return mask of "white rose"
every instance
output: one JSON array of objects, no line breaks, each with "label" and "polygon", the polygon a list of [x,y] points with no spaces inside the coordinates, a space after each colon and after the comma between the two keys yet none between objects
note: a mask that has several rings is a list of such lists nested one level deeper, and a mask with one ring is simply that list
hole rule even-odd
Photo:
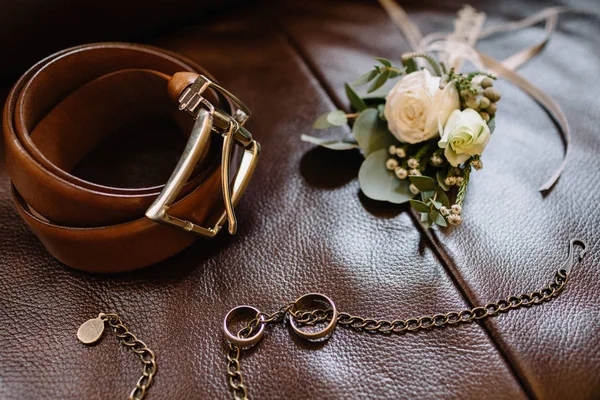
[{"label": "white rose", "polygon": [[477,111],[469,108],[462,111],[456,109],[449,117],[444,128],[442,137],[438,144],[440,148],[445,148],[444,154],[449,163],[455,167],[465,162],[472,156],[481,154],[490,140],[490,130],[486,123]]},{"label": "white rose", "polygon": [[384,113],[388,123],[388,128],[399,141],[412,144],[418,143],[435,137],[446,122],[452,111],[460,108],[460,101],[455,84],[448,84],[442,91],[439,87],[440,78],[431,75],[428,70],[420,70],[411,73],[400,79],[387,95]]}]

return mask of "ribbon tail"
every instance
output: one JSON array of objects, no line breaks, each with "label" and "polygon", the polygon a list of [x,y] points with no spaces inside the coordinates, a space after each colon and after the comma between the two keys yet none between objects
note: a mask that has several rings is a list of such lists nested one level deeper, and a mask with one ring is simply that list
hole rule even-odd
[{"label": "ribbon tail", "polygon": [[479,39],[483,39],[498,33],[514,31],[520,30],[537,24],[561,13],[570,12],[585,12],[584,10],[580,10],[567,7],[549,7],[538,12],[530,16],[520,20],[501,24],[489,27],[483,30],[479,36]]},{"label": "ribbon tail", "polygon": [[502,61],[503,65],[509,69],[516,70],[539,53],[546,45],[549,41],[551,36],[555,30],[558,21],[558,17],[556,14],[548,17],[546,24],[546,33],[543,40],[535,45],[520,51]]},{"label": "ribbon tail", "polygon": [[416,24],[413,23],[403,8],[394,0],[379,0],[380,5],[382,6],[392,20],[402,31],[412,51],[418,51],[420,43],[423,39],[422,33]]},{"label": "ribbon tail", "polygon": [[[577,10],[565,7],[556,7],[548,8],[531,16],[521,20],[492,27],[479,32],[476,38],[469,43],[462,43],[462,47],[455,41],[448,41],[451,34],[447,35],[440,33],[431,34],[424,38],[419,29],[410,19],[402,7],[394,0],[379,0],[381,5],[393,21],[401,30],[409,44],[415,50],[448,52],[451,46],[455,52],[460,47],[460,55],[478,66],[480,60],[486,68],[510,81],[539,103],[551,116],[559,126],[565,145],[565,151],[563,160],[552,176],[538,189],[542,192],[549,190],[554,186],[565,168],[570,151],[571,133],[569,124],[561,108],[552,98],[514,71],[535,56],[545,47],[556,28],[558,15],[564,12],[578,12],[586,14],[592,13],[585,10]],[[520,51],[501,62],[489,56],[474,49],[475,41],[498,33],[519,30],[546,20],[546,35],[540,43]]]},{"label": "ribbon tail", "polygon": [[561,134],[565,143],[565,151],[563,161],[552,175],[538,190],[542,192],[549,190],[554,186],[561,175],[566,165],[568,156],[570,152],[571,131],[567,119],[559,105],[549,96],[517,73],[509,69],[500,62],[489,56],[479,51],[479,55],[485,66],[499,76],[503,77],[521,89],[538,102],[555,120],[560,128]]},{"label": "ribbon tail", "polygon": [[481,32],[478,39],[483,39],[496,34],[521,30],[535,25],[543,21],[546,23],[546,32],[544,38],[538,43],[522,50],[516,53],[501,62],[509,69],[516,70],[539,53],[546,45],[549,41],[556,28],[558,20],[558,16],[563,13],[576,13],[584,15],[594,15],[595,13],[590,10],[566,7],[551,7],[543,10],[521,20],[502,24],[490,27]]}]

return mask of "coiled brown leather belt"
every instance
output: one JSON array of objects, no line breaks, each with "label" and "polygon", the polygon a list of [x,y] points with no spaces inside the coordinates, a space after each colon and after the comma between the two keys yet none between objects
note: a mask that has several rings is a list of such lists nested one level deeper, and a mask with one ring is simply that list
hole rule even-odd
[{"label": "coiled brown leather belt", "polygon": [[[198,235],[212,238],[227,221],[230,233],[235,233],[236,223],[233,208],[240,198],[252,174],[258,157],[259,147],[243,125],[250,115],[249,111],[235,96],[216,84],[202,68],[177,54],[146,46],[117,43],[101,43],[72,48],[56,53],[33,66],[14,86],[5,105],[3,126],[6,143],[7,167],[12,180],[15,204],[20,214],[54,257],[71,267],[94,272],[119,272],[143,267],[164,260],[191,245]],[[92,183],[71,174],[79,162],[111,134],[133,122],[157,114],[171,113],[177,124],[188,133],[189,139],[175,170],[165,185],[139,188],[119,188]],[[244,150],[235,178],[230,178],[230,162],[234,143]]]}]

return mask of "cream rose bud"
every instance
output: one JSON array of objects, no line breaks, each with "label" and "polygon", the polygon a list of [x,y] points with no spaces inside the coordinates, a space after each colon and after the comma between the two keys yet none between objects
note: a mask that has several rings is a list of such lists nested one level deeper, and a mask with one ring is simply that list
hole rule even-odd
[{"label": "cream rose bud", "polygon": [[400,79],[387,95],[384,111],[389,129],[398,140],[405,143],[415,144],[432,138],[438,135],[439,131],[445,124],[450,114],[455,110],[460,108],[459,96],[455,85],[451,83],[446,85],[444,89],[439,89],[440,77],[432,76],[428,70],[420,70],[411,73]]},{"label": "cream rose bud", "polygon": [[453,111],[447,121],[443,130],[443,134],[438,144],[440,147],[445,149],[444,155],[450,164],[455,167],[463,163],[473,156],[481,154],[490,140],[490,131],[486,123],[478,112],[469,108],[462,111],[458,110]]}]

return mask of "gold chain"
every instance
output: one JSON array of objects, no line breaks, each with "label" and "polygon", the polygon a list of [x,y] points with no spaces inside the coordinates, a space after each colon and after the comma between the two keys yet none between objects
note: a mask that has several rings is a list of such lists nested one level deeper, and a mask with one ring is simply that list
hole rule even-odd
[{"label": "gold chain", "polygon": [[105,314],[100,318],[103,318],[113,330],[114,333],[123,345],[127,347],[137,354],[143,364],[142,375],[138,380],[135,387],[131,392],[129,396],[129,400],[140,400],[144,398],[150,386],[157,371],[156,357],[153,351],[149,349],[145,343],[137,339],[135,335],[130,332],[123,324],[117,314]]},{"label": "gold chain", "polygon": [[149,349],[145,343],[137,339],[136,336],[127,329],[117,314],[108,314],[100,313],[98,317],[87,321],[80,328],[77,335],[80,340],[86,344],[93,344],[99,340],[104,330],[104,322],[112,328],[114,333],[121,343],[138,355],[143,364],[142,375],[138,380],[135,387],[131,392],[129,396],[129,400],[142,400],[145,396],[152,383],[157,370],[156,356],[153,351]]},{"label": "gold chain", "polygon": [[[229,385],[232,390],[234,400],[247,400],[247,391],[243,381],[243,377],[239,361],[241,351],[241,347],[229,343],[228,347],[227,362],[227,373],[229,377]],[[270,323],[282,322],[288,312],[291,312],[292,303],[282,307],[277,311],[271,314],[260,312],[256,315],[254,319],[249,322],[247,326],[242,329],[236,334],[241,338],[249,337],[261,323],[265,324]]]},{"label": "gold chain", "polygon": [[[481,307],[476,307],[458,312],[451,312],[416,318],[388,320],[361,317],[342,312],[337,315],[337,322],[343,326],[361,331],[377,332],[385,334],[410,332],[466,323],[495,316],[502,312],[506,312],[523,307],[538,305],[553,298],[563,290],[568,281],[568,270],[561,268],[556,274],[552,283],[540,290],[518,296],[509,296]],[[261,324],[265,324],[283,322],[288,313],[299,324],[308,326],[331,320],[334,313],[332,308],[318,309],[311,311],[293,311],[294,302],[281,308],[277,312],[270,314],[260,312],[242,329],[237,334],[239,338],[246,338],[251,336]],[[227,358],[227,372],[229,376],[229,385],[236,400],[248,400],[247,390],[244,384],[239,360],[241,351],[240,347],[230,343]]]},{"label": "gold chain", "polygon": [[476,307],[458,312],[452,312],[416,318],[389,320],[378,320],[342,313],[338,315],[338,324],[359,330],[372,331],[383,333],[401,333],[406,331],[410,332],[444,326],[470,322],[495,316],[499,313],[520,308],[524,306],[538,305],[551,299],[563,290],[568,280],[568,275],[562,271],[558,271],[555,276],[554,282],[540,290],[518,296],[509,296],[481,307]]}]

